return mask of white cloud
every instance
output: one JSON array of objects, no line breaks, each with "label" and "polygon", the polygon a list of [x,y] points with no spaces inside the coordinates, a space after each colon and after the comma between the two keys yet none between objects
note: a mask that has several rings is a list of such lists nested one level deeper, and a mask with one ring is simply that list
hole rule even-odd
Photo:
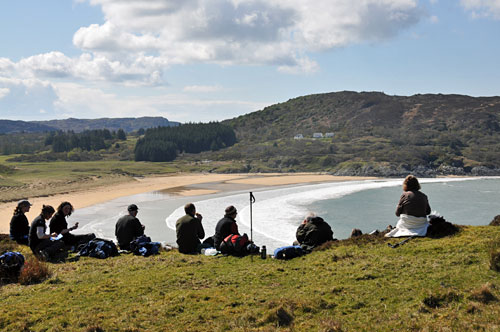
[{"label": "white cloud", "polygon": [[186,86],[183,88],[183,92],[206,93],[215,92],[223,90],[222,89],[222,87],[217,85],[193,85],[191,86]]},{"label": "white cloud", "polygon": [[10,89],[8,88],[0,88],[0,99],[1,99],[6,96],[10,93]]},{"label": "white cloud", "polygon": [[500,0],[461,0],[460,2],[465,9],[471,12],[472,17],[491,17],[495,19],[500,19]]},{"label": "white cloud", "polygon": [[73,41],[76,46],[89,52],[102,53],[119,58],[124,51],[133,53],[148,54],[163,64],[206,62],[225,64],[258,64],[273,65],[286,72],[305,72],[317,69],[317,64],[307,58],[306,53],[326,50],[366,41],[375,41],[390,38],[399,32],[419,22],[425,14],[418,5],[417,0],[367,0],[363,1],[337,0],[318,0],[313,3],[307,0],[183,0],[163,0],[123,1],[117,0],[89,0],[90,4],[101,6],[107,21],[101,25],[95,24],[81,28],[75,33]]}]

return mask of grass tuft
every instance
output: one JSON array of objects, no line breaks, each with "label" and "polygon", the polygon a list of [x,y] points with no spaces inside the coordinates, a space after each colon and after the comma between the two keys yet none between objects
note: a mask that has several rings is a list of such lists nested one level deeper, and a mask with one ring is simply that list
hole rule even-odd
[{"label": "grass tuft", "polygon": [[88,327],[85,331],[86,332],[104,332],[106,331],[98,326],[92,326]]},{"label": "grass tuft", "polygon": [[22,285],[27,285],[39,283],[45,280],[51,276],[51,273],[46,263],[40,261],[33,257],[27,259],[23,268],[21,271],[19,278],[19,283]]},{"label": "grass tuft", "polygon": [[493,285],[488,283],[488,284],[483,285],[482,287],[478,289],[473,291],[472,293],[469,297],[471,300],[485,304],[487,304],[491,302],[498,301],[498,300],[494,295],[491,290],[491,289],[495,287]]},{"label": "grass tuft", "polygon": [[461,296],[452,291],[450,291],[444,294],[432,294],[425,298],[424,298],[423,302],[427,307],[434,308],[438,308],[446,306],[453,302],[459,301],[461,298]]},{"label": "grass tuft", "polygon": [[339,322],[333,319],[329,318],[321,321],[321,327],[320,331],[325,332],[341,332],[343,331],[342,326]]}]

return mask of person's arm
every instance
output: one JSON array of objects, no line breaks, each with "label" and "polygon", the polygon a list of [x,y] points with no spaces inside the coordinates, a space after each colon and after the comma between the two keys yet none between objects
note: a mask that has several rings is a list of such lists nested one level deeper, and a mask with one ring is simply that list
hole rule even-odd
[{"label": "person's arm", "polygon": [[40,226],[38,226],[37,229],[37,235],[38,239],[50,239],[51,237],[55,237],[58,235],[55,233],[53,233],[49,235],[44,233],[44,227]]},{"label": "person's arm", "polygon": [[79,223],[77,221],[74,226],[66,229],[64,229],[59,233],[63,235],[69,233],[69,232],[74,230],[78,228]]},{"label": "person's arm", "polygon": [[396,211],[395,213],[398,218],[400,216],[402,212],[405,199],[405,197],[404,192],[401,196],[397,206]]},{"label": "person's arm", "polygon": [[296,238],[298,242],[298,243],[302,244],[304,242],[305,238],[305,232],[304,227],[305,229],[306,224],[302,223],[298,228],[296,232]]},{"label": "person's arm", "polygon": [[237,226],[236,222],[233,222],[231,225],[231,234],[235,234],[240,235],[238,229],[238,224]]},{"label": "person's arm", "polygon": [[202,218],[198,218],[198,215],[197,218],[195,218],[198,222],[198,226],[197,235],[199,239],[203,239],[205,236],[204,227],[203,229],[202,221],[201,223]]}]

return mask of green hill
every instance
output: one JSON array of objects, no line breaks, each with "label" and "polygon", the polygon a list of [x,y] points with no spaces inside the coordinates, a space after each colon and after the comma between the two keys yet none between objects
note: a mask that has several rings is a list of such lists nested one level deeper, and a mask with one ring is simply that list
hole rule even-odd
[{"label": "green hill", "polygon": [[[500,228],[491,226],[464,227],[456,236],[440,239],[416,238],[393,250],[386,243],[400,240],[379,238],[341,241],[306,256],[287,261],[250,257],[240,258],[181,255],[175,250],[146,258],[128,255],[102,260],[85,257],[74,263],[48,264],[53,276],[39,284],[26,286],[15,284],[1,285],[0,330],[5,331],[292,331],[494,331],[499,330],[500,298],[500,274],[490,269],[489,251],[500,239]],[[21,249],[27,256],[29,250]]]},{"label": "green hill", "polygon": [[[477,98],[458,95],[426,94],[407,97],[386,95],[378,92],[351,92],[346,91],[300,97],[245,115],[222,122],[233,126],[240,143],[222,153],[204,154],[200,159],[241,161],[227,171],[326,171],[341,175],[363,175],[400,176],[411,172],[425,176],[445,174],[491,175],[500,173],[500,97],[485,97]],[[312,139],[314,133],[333,133],[334,138]],[[302,134],[305,139],[293,139],[297,134]]]}]

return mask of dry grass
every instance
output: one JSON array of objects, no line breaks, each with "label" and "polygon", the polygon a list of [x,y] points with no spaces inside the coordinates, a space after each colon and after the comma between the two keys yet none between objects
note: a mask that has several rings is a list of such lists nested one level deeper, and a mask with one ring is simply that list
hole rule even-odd
[{"label": "dry grass", "polygon": [[469,299],[480,303],[487,304],[491,302],[498,301],[498,300],[491,290],[495,288],[496,287],[492,284],[489,283],[484,285],[478,289],[474,290],[470,296],[469,295]]},{"label": "dry grass", "polygon": [[38,260],[32,256],[27,259],[23,268],[21,271],[19,278],[19,283],[22,285],[27,285],[39,283],[47,279],[52,275],[47,264]]}]

